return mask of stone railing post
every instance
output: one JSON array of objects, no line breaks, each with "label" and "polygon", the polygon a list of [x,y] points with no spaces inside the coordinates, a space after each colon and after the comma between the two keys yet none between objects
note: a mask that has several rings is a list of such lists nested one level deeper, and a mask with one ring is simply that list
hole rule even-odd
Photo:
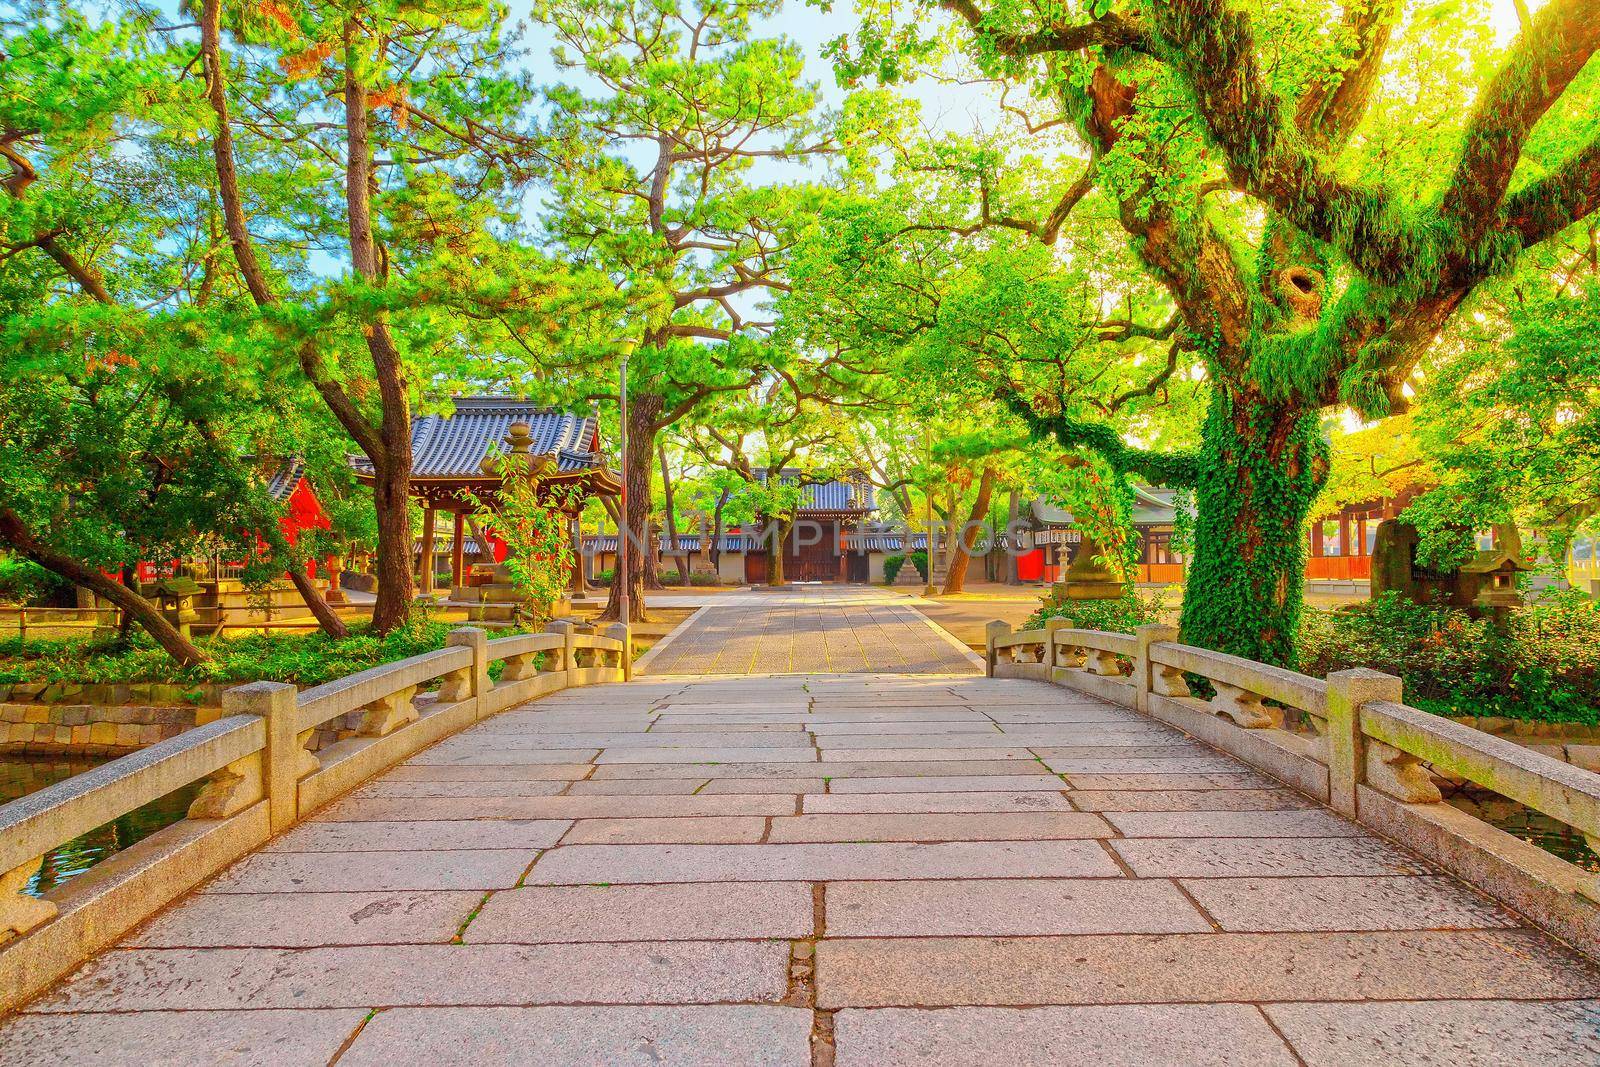
[{"label": "stone railing post", "polygon": [[618,665],[623,681],[631,680],[633,671],[630,627],[627,623],[617,622],[606,626],[602,636],[621,642],[621,650],[618,654]]},{"label": "stone railing post", "polygon": [[298,731],[297,687],[287,683],[257,681],[230,688],[221,694],[224,715],[251,714],[262,717],[266,728],[266,745],[263,757],[263,777],[271,830],[276,833],[288,828],[298,820],[298,784],[301,778],[320,766],[315,758],[305,747],[311,731]]},{"label": "stone railing post", "polygon": [[560,653],[560,669],[567,673],[563,684],[570,686],[573,682],[573,671],[577,668],[575,643],[576,627],[572,621],[563,619],[549,622],[546,631],[563,635],[564,642]]},{"label": "stone railing post", "polygon": [[1329,777],[1329,804],[1336,810],[1354,818],[1358,813],[1357,787],[1363,783],[1407,803],[1435,803],[1442,797],[1418,759],[1365,736],[1360,725],[1361,706],[1374,701],[1402,702],[1403,684],[1400,678],[1364,668],[1329,673],[1328,677],[1326,728],[1324,744]]},{"label": "stone railing post", "polygon": [[[1054,635],[1059,630],[1073,628],[1072,620],[1064,618],[1057,617],[1045,620],[1043,627],[1045,632],[1043,662],[1049,671],[1053,672],[1058,665],[1058,659]],[[1048,679],[1053,681],[1053,673]]]},{"label": "stone railing post", "polygon": [[1138,710],[1149,713],[1151,694],[1169,696],[1184,695],[1188,692],[1179,672],[1154,662],[1151,655],[1151,646],[1158,643],[1177,641],[1179,634],[1178,627],[1162,624],[1147,624],[1135,628],[1134,634],[1137,642],[1133,676]]},{"label": "stone railing post", "polygon": [[469,694],[455,694],[459,700],[468,695],[474,700],[474,719],[483,718],[487,713],[488,704],[485,698],[491,687],[488,671],[488,638],[486,632],[480,628],[466,627],[451,631],[447,638],[446,647],[464,647],[472,650],[472,662]]},{"label": "stone railing post", "polygon": [[1009,636],[1012,632],[1012,626],[1008,623],[1000,620],[996,620],[986,624],[985,631],[986,654],[985,652],[986,676],[994,677],[997,660],[996,640]]}]

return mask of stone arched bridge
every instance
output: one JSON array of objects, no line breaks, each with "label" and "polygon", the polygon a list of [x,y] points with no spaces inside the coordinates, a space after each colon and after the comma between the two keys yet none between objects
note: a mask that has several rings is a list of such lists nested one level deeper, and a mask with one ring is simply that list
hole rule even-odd
[{"label": "stone arched bridge", "polygon": [[[207,738],[204,759],[155,753],[127,773],[5,813],[4,870],[60,832],[192,774],[210,774],[209,807],[69,885],[0,950],[0,973],[18,1011],[0,1029],[0,1062],[386,1064],[394,1062],[704,1064],[1592,1064],[1600,1061],[1600,994],[1594,878],[1432,800],[1426,770],[1479,778],[1584,830],[1595,830],[1599,778],[1417,716],[1380,677],[1309,679],[1178,646],[1168,633],[992,632],[991,678],[898,597],[847,591],[796,600],[747,596],[701,613],[645,670],[749,646],[742,674],[644,674],[623,684],[605,639],[564,634],[486,643],[475,634],[423,665],[322,693],[252,689]],[[346,738],[312,754],[305,738],[336,715],[354,723]],[[1196,674],[1210,680],[1214,698],[1185,694]],[[897,662],[863,651],[892,638]]]}]

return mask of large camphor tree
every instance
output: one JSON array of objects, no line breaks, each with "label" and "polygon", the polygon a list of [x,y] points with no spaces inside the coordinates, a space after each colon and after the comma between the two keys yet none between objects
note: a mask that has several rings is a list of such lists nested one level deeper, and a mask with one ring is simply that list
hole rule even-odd
[{"label": "large camphor tree", "polygon": [[[1291,663],[1301,597],[1305,520],[1326,476],[1329,458],[1319,426],[1327,411],[1347,408],[1370,420],[1401,411],[1417,364],[1477,287],[1514,269],[1521,255],[1600,208],[1600,144],[1592,124],[1600,18],[1589,0],[1552,0],[1528,16],[1503,50],[1486,40],[1481,15],[1380,0],[1344,4],[1191,0],[1095,4],[1083,10],[1032,0],[942,0],[968,56],[989,76],[1030,91],[1076,130],[1087,158],[1061,198],[1030,223],[982,204],[979,226],[1020,226],[1049,240],[1081,201],[1108,198],[1145,271],[1170,294],[1176,335],[1203,367],[1210,398],[1197,449],[1165,452],[1134,447],[1093,411],[1055,405],[1018,382],[996,382],[999,396],[1036,434],[1101,454],[1121,473],[1192,490],[1198,511],[1181,627],[1188,641],[1267,662]],[[926,3],[907,10],[873,4],[856,40],[838,46],[843,73],[895,76],[932,50]]]}]

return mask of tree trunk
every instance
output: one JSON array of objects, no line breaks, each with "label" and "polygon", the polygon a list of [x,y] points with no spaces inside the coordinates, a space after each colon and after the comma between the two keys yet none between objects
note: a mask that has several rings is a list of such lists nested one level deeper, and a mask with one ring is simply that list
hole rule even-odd
[{"label": "tree trunk", "polygon": [[[378,483],[373,490],[380,534],[377,572],[378,592],[372,628],[382,634],[408,618],[411,599],[409,519],[407,509],[411,455],[409,411],[401,365],[383,323],[377,324],[378,340],[368,339],[384,405],[382,425],[375,430],[325,364],[314,338],[294,345],[297,362],[333,414],[374,465]],[[278,300],[257,257],[240,196],[228,108],[226,66],[222,59],[220,0],[204,0],[201,12],[201,45],[210,103],[216,118],[213,152],[225,224],[234,256],[253,301],[262,309],[276,304]],[[368,280],[377,279],[376,248],[372,240],[369,190],[371,155],[367,138],[366,89],[346,70],[346,124],[349,141],[345,180],[353,266]],[[397,552],[403,569],[397,583],[395,568]],[[396,546],[397,532],[404,526],[403,544]],[[342,632],[344,625],[329,611],[330,618]],[[393,482],[397,477],[404,483],[396,495]],[[395,441],[400,442],[400,452],[391,451]]]},{"label": "tree trunk", "polygon": [[409,617],[415,590],[412,578],[412,535],[409,512],[409,483],[410,449],[407,439],[403,464],[383,463],[376,466],[373,490],[377,523],[376,570],[377,595],[371,627],[375,633],[387,633],[404,624]]},{"label": "tree trunk", "polygon": [[[408,621],[415,593],[411,575],[412,542],[409,521],[409,485],[412,466],[411,424],[404,362],[390,333],[386,316],[378,312],[365,322],[363,331],[378,387],[381,406],[379,433],[382,455],[376,458],[374,498],[378,522],[377,598],[372,619],[372,631],[384,635]],[[369,135],[368,90],[346,57],[344,77],[344,113],[347,144],[345,186],[352,268],[368,283],[378,287],[385,283],[371,216],[372,150]],[[346,26],[347,43],[356,31],[353,19]]]},{"label": "tree trunk", "polygon": [[682,551],[678,537],[675,513],[673,484],[667,457],[665,441],[658,445],[660,467],[664,493],[664,514],[669,553],[676,558],[679,570],[679,585],[688,586],[691,566],[690,555]]},{"label": "tree trunk", "polygon": [[773,523],[777,530],[777,536],[774,540],[772,549],[769,553],[769,564],[767,569],[768,587],[781,587],[787,585],[784,569],[784,548],[792,534],[794,524],[792,520],[774,519]]},{"label": "tree trunk", "polygon": [[1274,665],[1292,667],[1302,598],[1307,517],[1328,473],[1327,445],[1321,440],[1319,411],[1294,404],[1270,404],[1258,396],[1235,394],[1218,383],[1204,427],[1195,496],[1197,508],[1194,559],[1187,576],[1180,624],[1185,642]]},{"label": "tree trunk", "polygon": [[[631,530],[634,537],[628,542],[627,563],[631,622],[647,621],[645,601],[645,576],[650,564],[647,541],[652,466],[654,461],[656,425],[665,405],[660,397],[644,394],[629,397],[626,494],[627,500],[625,522],[619,528],[619,564],[621,540]],[[620,564],[615,571],[603,618],[616,620],[619,611],[618,598],[624,575]]]},{"label": "tree trunk", "polygon": [[718,500],[714,512],[714,516],[710,556],[712,564],[718,575],[718,585],[721,581],[720,574],[721,544],[724,525],[723,519],[724,509],[731,492],[725,487],[719,494]]},{"label": "tree trunk", "polygon": [[349,636],[349,631],[342,619],[337,615],[316,586],[303,565],[296,563],[290,567],[288,572],[292,583],[323,631],[331,637],[341,639]]},{"label": "tree trunk", "polygon": [[947,570],[943,593],[948,595],[962,591],[972,552],[978,533],[978,525],[987,517],[997,476],[996,470],[992,462],[983,467],[977,494],[967,520],[958,536],[952,539],[954,553]]},{"label": "tree trunk", "polygon": [[1012,489],[1009,494],[1008,506],[1007,543],[1006,550],[1003,557],[1005,570],[1004,581],[1007,585],[1020,585],[1018,545],[1014,543],[1016,536],[1016,530],[1021,513],[1021,502],[1017,489]]},{"label": "tree trunk", "polygon": [[200,663],[207,657],[190,641],[147,599],[121,583],[105,576],[100,571],[56,551],[41,543],[16,514],[8,509],[0,509],[0,540],[15,551],[74,584],[87,588],[123,610],[126,617],[134,619],[179,665],[190,666]]}]

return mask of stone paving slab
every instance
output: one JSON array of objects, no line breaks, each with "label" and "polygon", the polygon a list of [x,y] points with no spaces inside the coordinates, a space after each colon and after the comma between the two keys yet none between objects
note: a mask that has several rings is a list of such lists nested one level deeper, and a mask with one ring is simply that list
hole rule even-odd
[{"label": "stone paving slab", "polygon": [[1341,930],[1353,931],[1380,930],[1500,928],[1517,927],[1515,917],[1448,878],[1429,876],[1359,877],[1304,877],[1185,879],[1182,883],[1191,896],[1226,930],[1245,932]]},{"label": "stone paving slab", "polygon": [[412,800],[384,799],[347,799],[331,806],[312,820],[346,822],[479,819],[488,820],[580,819],[584,818],[654,816],[773,815],[790,814],[795,808],[791,798],[764,796],[559,796],[532,798],[497,798],[473,800],[461,798],[436,798]]},{"label": "stone paving slab", "polygon": [[828,778],[787,778],[765,779],[741,778],[710,778],[699,791],[699,795],[732,794],[825,794],[831,784]]},{"label": "stone paving slab", "polygon": [[1294,1067],[1297,1061],[1255,1008],[1243,1005],[1110,1006],[1033,1008],[847,1009],[835,1014],[836,1067],[919,1067],[926,1064],[954,1067],[1107,1067],[1118,1064],[1182,1067]]},{"label": "stone paving slab", "polygon": [[829,937],[883,937],[954,936],[986,937],[1121,933],[1130,934],[1209,932],[1213,927],[1173,883],[1161,880],[1067,879],[1003,879],[989,880],[833,882],[825,889]]},{"label": "stone paving slab", "polygon": [[141,947],[301,947],[449,942],[483,898],[482,891],[441,891],[237,893],[200,893],[178,908],[165,913],[130,937],[128,944]]},{"label": "stone paving slab", "polygon": [[1361,1063],[1383,1064],[1387,1067],[1430,1067],[1439,1063],[1460,1067],[1544,1067],[1600,1063],[1600,1001],[1522,1002],[1499,1000],[1436,1000],[1423,1003],[1350,1004],[1274,1004],[1263,1009],[1308,1067],[1339,1067]]},{"label": "stone paving slab", "polygon": [[1229,837],[1264,838],[1367,837],[1369,833],[1358,826],[1326,810],[1315,809],[1298,811],[1250,811],[1110,812],[1103,816],[1125,836],[1163,838]]},{"label": "stone paving slab", "polygon": [[578,822],[563,839],[563,844],[726,843],[753,843],[761,840],[766,830],[767,819],[758,817],[692,817],[688,818],[642,818],[594,819]]},{"label": "stone paving slab", "polygon": [[997,791],[1035,790],[1059,792],[1065,788],[1065,783],[1057,776],[1046,774],[997,774],[993,775],[944,775],[881,777],[846,777],[833,780],[830,791],[834,793],[947,792],[976,791],[988,792]]},{"label": "stone paving slab", "polygon": [[83,967],[75,978],[28,1007],[31,1012],[77,1012],[182,1009],[381,1007],[407,1005],[614,1003],[704,1003],[777,1001],[785,992],[788,949],[782,942],[677,942],[563,945],[400,945],[300,949],[131,949],[106,953]]},{"label": "stone paving slab", "polygon": [[722,1005],[686,1007],[401,1008],[382,1012],[364,1027],[360,1036],[340,1060],[341,1067],[389,1067],[397,1063],[426,1063],[431,1065],[536,1064],[542,1067],[590,1067],[597,1064],[639,1067],[810,1067],[811,1012],[802,1009],[770,1006]]},{"label": "stone paving slab", "polygon": [[1351,838],[1273,839],[1245,838],[1155,839],[1115,839],[1111,845],[1138,877],[1212,877],[1411,874],[1432,873],[1422,862],[1374,837]]},{"label": "stone paving slab", "polygon": [[60,1064],[95,1064],[104,1067],[187,1067],[194,1064],[227,1064],[231,1067],[324,1067],[362,1023],[367,1012],[360,1008],[340,1010],[134,1012],[99,1015],[19,1015],[0,1024],[0,1063],[15,1064],[37,1063],[45,1058]]},{"label": "stone paving slab", "polygon": [[1047,811],[1066,812],[1076,810],[1060,791],[1001,791],[870,793],[831,793],[805,796],[801,803],[805,814],[835,813],[840,814]]},{"label": "stone paving slab", "polygon": [[958,747],[898,748],[834,748],[822,750],[821,758],[824,763],[841,762],[957,761],[962,762],[1025,760],[1034,757],[1027,747],[1006,747],[962,748]]},{"label": "stone paving slab", "polygon": [[307,822],[272,840],[261,848],[262,853],[291,852],[358,852],[496,849],[539,849],[554,846],[572,823],[564,820],[414,820],[410,821]]},{"label": "stone paving slab", "polygon": [[1077,772],[1066,777],[1074,789],[1116,791],[1170,791],[1283,788],[1280,783],[1266,775],[1242,769],[1242,764],[1234,764],[1234,770],[1220,773],[1097,773]]},{"label": "stone paving slab", "polygon": [[770,842],[941,841],[1044,840],[1111,837],[1112,830],[1103,819],[1090,813],[1033,813],[934,813],[814,814],[772,819]]},{"label": "stone paving slab", "polygon": [[1072,790],[1073,803],[1081,810],[1106,812],[1251,811],[1282,811],[1316,808],[1316,803],[1290,789],[1257,789],[1171,790]]},{"label": "stone paving slab", "polygon": [[753,882],[713,884],[577,886],[528,886],[492,895],[463,935],[466,943],[541,943],[650,940],[709,940],[771,938],[803,938],[811,935],[814,925],[811,885],[801,882]]},{"label": "stone paving slab", "polygon": [[516,782],[551,781],[564,782],[582,779],[594,769],[590,763],[562,764],[537,764],[470,766],[437,766],[421,765],[409,762],[395,767],[373,784],[407,782]]},{"label": "stone paving slab", "polygon": [[1054,841],[1050,842],[997,842],[820,844],[611,846],[564,846],[545,853],[526,878],[528,884],[642,883],[861,878],[1079,877],[1116,876],[1120,871],[1095,841]]},{"label": "stone paving slab", "polygon": [[[700,792],[709,780],[703,773],[694,777],[670,779],[609,779],[572,782],[564,792],[565,796],[620,796],[685,795]],[[759,792],[753,790],[736,790],[736,792]],[[794,790],[784,789],[779,792],[791,792]],[[780,782],[791,781],[779,778]]]},{"label": "stone paving slab", "polygon": [[947,938],[823,941],[817,948],[818,1004],[824,1007],[1226,1002],[1464,998],[1575,998],[1600,996],[1600,977],[1590,965],[1549,938],[1527,931],[1428,932],[1235,934],[1231,933],[1007,939]]},{"label": "stone paving slab", "polygon": [[562,794],[571,781],[527,781],[523,780],[495,781],[381,781],[370,783],[349,794],[357,798],[399,798],[546,796]]},{"label": "stone paving slab", "polygon": [[413,890],[501,889],[514,885],[539,853],[533,849],[484,849],[478,850],[358,852],[340,852],[335,862],[322,853],[263,852],[248,856],[203,887],[201,893],[270,893]]},{"label": "stone paving slab", "polygon": [[459,751],[441,750],[437,745],[412,758],[414,766],[466,766],[512,764],[521,765],[541,763],[567,765],[574,761],[592,760],[596,750],[558,750],[542,751],[529,748],[517,753],[514,759],[507,753],[492,746]]},{"label": "stone paving slab", "polygon": [[625,764],[596,766],[591,780],[622,778],[693,778],[703,774],[723,778],[762,778],[811,777],[825,770],[828,777],[836,779],[854,777],[969,775],[1019,775],[1050,776],[1052,781],[1059,781],[1037,760],[1028,755],[1019,758],[1000,760],[960,760],[956,759],[875,761],[856,763],[831,760],[826,768],[820,768],[816,762],[801,762],[786,764],[763,764],[715,763],[702,765],[642,764]]}]

